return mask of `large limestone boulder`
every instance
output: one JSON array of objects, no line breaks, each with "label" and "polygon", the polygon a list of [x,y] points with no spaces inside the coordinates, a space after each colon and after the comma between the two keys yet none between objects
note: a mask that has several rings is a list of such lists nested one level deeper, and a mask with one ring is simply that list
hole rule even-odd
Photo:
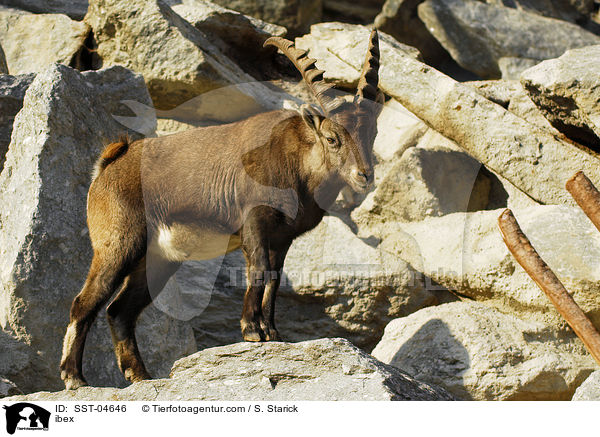
[{"label": "large limestone boulder", "polygon": [[413,147],[406,150],[402,156],[389,170],[366,200],[351,214],[355,223],[368,225],[374,222],[419,221],[430,216],[440,216],[455,212],[485,209],[489,201],[490,181],[479,176],[481,164],[462,151],[445,148],[427,149],[420,147]]},{"label": "large limestone boulder", "polygon": [[[0,224],[0,324],[12,337],[25,344],[35,360],[34,365],[26,366],[16,375],[0,372],[18,385],[25,392],[43,389],[56,389],[62,387],[58,370],[63,338],[72,300],[79,291],[85,279],[92,255],[85,222],[86,196],[93,164],[104,144],[126,130],[113,119],[113,114],[127,113],[127,108],[119,107],[120,100],[138,100],[149,105],[150,99],[142,77],[120,67],[80,74],[75,70],[62,65],[54,65],[36,76],[26,93],[22,109],[15,118],[12,139],[0,179]],[[137,331],[143,354],[148,354],[150,371],[157,375],[165,375],[172,361],[195,350],[191,328],[151,308],[142,315]],[[101,313],[86,347],[84,366],[91,384],[123,385],[125,381],[117,368],[104,315]],[[0,362],[11,362],[12,358],[7,350],[0,350]],[[138,137],[135,132],[128,132],[134,138]]]},{"label": "large limestone boulder", "polygon": [[557,59],[547,60],[523,72],[521,78],[522,83],[533,100],[553,126],[568,137],[596,150],[600,150],[600,80],[600,45],[596,45],[579,49],[569,50]]},{"label": "large limestone boulder", "polygon": [[[257,112],[265,102],[260,100],[262,95],[249,95],[230,85],[256,81],[243,71],[212,44],[205,35],[177,14],[166,4],[159,0],[92,0],[85,21],[92,27],[98,47],[97,54],[101,57],[103,66],[122,65],[143,75],[155,106],[159,109],[171,109],[207,91],[222,87],[228,87],[231,95],[226,103],[240,112],[247,115]],[[257,93],[266,92],[264,87],[247,85]]]},{"label": "large limestone boulder", "polygon": [[[518,58],[537,61],[554,58],[561,55],[569,49],[600,43],[600,37],[574,24],[519,10],[487,4],[473,0],[427,0],[418,7],[418,15],[433,35],[462,67],[477,74],[483,78],[501,78],[499,62],[502,58]],[[524,64],[526,69],[532,64]],[[512,61],[512,69],[516,64]]]},{"label": "large limestone boulder", "polygon": [[466,301],[446,304],[421,310],[407,317],[394,320],[386,328],[384,336],[373,352],[373,356],[409,374],[415,378],[444,388],[460,400],[569,400],[579,385],[597,366],[579,339],[572,334],[558,331],[544,324],[524,321],[509,314],[505,314],[479,303]]},{"label": "large limestone boulder", "polygon": [[479,93],[493,102],[498,104],[518,116],[532,124],[537,126],[555,135],[560,136],[560,132],[553,127],[542,112],[531,99],[524,86],[518,80],[512,80],[501,79],[497,80],[492,80],[465,82]]},{"label": "large limestone boulder", "polygon": [[600,401],[600,370],[596,370],[578,387],[572,399],[574,401]]},{"label": "large limestone boulder", "polygon": [[247,16],[236,11],[222,7],[214,3],[203,0],[186,0],[181,4],[172,5],[173,11],[189,22],[206,36],[223,53],[243,66],[245,71],[250,71],[260,78],[258,70],[266,70],[275,49],[267,50],[263,47],[265,40],[272,36],[285,36],[287,31],[284,27],[266,22],[254,17]]},{"label": "large limestone boulder", "polygon": [[420,382],[393,367],[384,365],[345,340],[333,338],[310,341],[295,344],[274,342],[264,343],[241,343],[204,350],[176,362],[168,379],[138,382],[124,389],[84,387],[74,391],[65,391],[54,393],[36,393],[24,396],[13,396],[5,400],[144,400],[148,401],[185,400],[239,401],[246,400],[362,400],[453,400],[452,396],[443,390]]},{"label": "large limestone boulder", "polygon": [[2,4],[15,8],[17,8],[39,14],[64,14],[75,20],[82,20],[88,8],[88,0],[3,0]]},{"label": "large limestone boulder", "polygon": [[24,94],[34,78],[35,74],[28,74],[26,75],[13,76],[9,75],[0,75],[0,173],[3,167],[6,154],[10,142],[14,119],[15,115],[22,109]]},{"label": "large limestone boulder", "polygon": [[[406,223],[387,222],[378,227],[359,229],[359,235],[366,237],[373,235],[382,240],[379,248],[398,256],[438,283],[460,294],[517,315],[522,318],[541,321],[559,327],[565,327],[565,322],[544,294],[514,259],[507,249],[497,228],[497,218],[503,210],[492,210],[469,213],[457,213],[439,217],[428,218],[420,222]],[[523,230],[541,256],[554,271],[581,307],[596,325],[600,325],[600,299],[596,290],[600,285],[600,271],[597,261],[600,257],[600,234],[581,210],[575,207],[539,205],[516,210],[515,214]]]},{"label": "large limestone boulder", "polygon": [[[423,307],[453,300],[453,296],[442,288],[433,286],[426,278],[396,256],[391,256],[356,237],[338,217],[326,216],[318,227],[295,240],[287,255],[280,289],[277,296],[275,318],[279,332],[285,341],[300,341],[324,337],[340,336],[348,339],[358,346],[370,350],[379,340],[388,321],[400,315],[407,315]],[[174,276],[178,286],[161,294],[155,304],[172,315],[184,319],[194,317],[191,321],[199,348],[216,346],[241,341],[239,322],[246,283],[244,258],[240,252],[234,252],[221,259],[187,266],[190,270],[181,270]]]},{"label": "large limestone boulder", "polygon": [[63,14],[33,14],[11,9],[0,8],[0,43],[4,50],[8,67],[10,74],[15,75],[42,71],[53,63],[72,64],[83,46],[89,32],[89,26],[82,22],[75,21]]},{"label": "large limestone boulder", "polygon": [[[454,142],[467,153],[539,203],[575,205],[574,201],[565,189],[564,184],[571,176],[581,169],[595,184],[600,184],[600,162],[597,157],[510,112],[501,106],[488,100],[470,87],[460,83],[406,54],[404,50],[382,43],[382,50],[379,87],[435,130]],[[350,30],[343,25],[327,23],[312,26],[311,34],[296,40],[298,45],[304,41],[312,56],[318,53],[316,67],[329,71],[329,80],[342,82],[358,77],[364,58],[364,47],[343,44],[351,37]]]},{"label": "large limestone boulder", "polygon": [[274,23],[287,28],[290,33],[294,35],[302,34],[308,31],[310,25],[321,21],[322,11],[322,0],[272,0],[267,2],[259,0],[216,0],[213,2],[220,5],[260,19],[270,23]]}]

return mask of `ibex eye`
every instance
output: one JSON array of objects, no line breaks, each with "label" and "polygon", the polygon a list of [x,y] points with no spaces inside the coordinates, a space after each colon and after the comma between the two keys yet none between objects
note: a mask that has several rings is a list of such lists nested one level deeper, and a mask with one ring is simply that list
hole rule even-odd
[{"label": "ibex eye", "polygon": [[331,145],[335,144],[336,141],[335,138],[329,137],[325,139],[327,140],[327,142]]}]

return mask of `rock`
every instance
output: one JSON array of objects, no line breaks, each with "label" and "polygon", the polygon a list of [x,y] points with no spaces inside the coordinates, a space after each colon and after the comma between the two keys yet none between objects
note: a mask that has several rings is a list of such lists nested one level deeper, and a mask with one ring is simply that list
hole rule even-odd
[{"label": "rock", "polygon": [[537,126],[557,136],[562,135],[550,123],[544,115],[531,99],[523,86],[518,81],[500,79],[502,80],[474,81],[466,83],[482,95],[493,102],[498,104],[518,116],[532,124]]},{"label": "rock", "polygon": [[[172,109],[194,97],[216,88],[226,87],[235,96],[227,102],[245,116],[258,112],[271,103],[266,101],[269,92],[243,71],[212,44],[207,37],[178,15],[168,6],[160,0],[92,0],[85,21],[92,27],[97,44],[97,52],[104,66],[121,65],[140,73],[144,76],[156,109]],[[233,87],[227,85],[246,84],[245,88],[241,86]]]},{"label": "rock", "polygon": [[39,14],[64,14],[75,20],[82,20],[88,8],[88,0],[3,0],[2,4],[10,7],[17,8]]},{"label": "rock", "polygon": [[[310,51],[310,57],[317,59],[316,67],[325,71],[324,78],[342,87],[356,88],[367,49],[370,30],[366,26],[341,23],[321,23],[311,26],[311,33],[295,39],[296,48]],[[401,53],[416,59],[420,57],[419,51],[414,48],[397,42],[393,37],[380,32],[379,36],[380,40],[381,61],[392,58],[393,53]],[[341,57],[334,56],[333,53],[341,54]],[[360,65],[359,69],[354,68],[355,65]]]},{"label": "rock", "polygon": [[479,303],[466,301],[450,303],[421,310],[409,316],[392,321],[386,328],[384,336],[373,352],[374,357],[409,374],[415,378],[446,389],[459,400],[569,400],[577,387],[597,365],[574,334],[564,333],[544,324],[524,321],[509,314],[505,314]]},{"label": "rock", "polygon": [[295,35],[306,33],[309,29],[310,25],[321,21],[322,11],[322,0],[274,0],[267,2],[259,0],[215,0],[214,2],[224,7],[241,12],[246,15],[255,17],[270,23],[274,23],[287,28],[290,34]]},{"label": "rock", "polygon": [[54,63],[72,64],[82,49],[89,32],[89,28],[85,23],[74,21],[65,15],[57,14],[32,14],[10,9],[4,9],[0,7],[0,43],[4,50],[8,67],[10,74],[15,75],[42,71]]},{"label": "rock", "polygon": [[[14,385],[18,388],[21,383],[28,384],[32,383],[28,380],[47,364],[43,363],[43,359],[35,354],[29,346],[15,337],[14,335],[0,327],[0,372],[1,378],[10,381],[8,387],[0,382],[0,397],[10,395],[8,394],[2,394],[2,385],[8,391],[12,391],[11,386]],[[21,393],[20,388],[17,394]]]},{"label": "rock", "polygon": [[[0,217],[0,324],[12,337],[28,346],[34,365],[25,366],[17,376],[0,371],[25,391],[62,388],[58,370],[62,341],[68,321],[70,304],[86,278],[91,259],[91,252],[85,220],[86,196],[93,164],[104,144],[126,130],[112,117],[121,100],[137,100],[150,105],[150,99],[142,77],[120,67],[82,73],[62,65],[54,65],[36,76],[26,93],[22,109],[15,118],[12,139],[0,179],[0,204],[4,205]],[[137,331],[142,354],[152,356],[151,373],[164,375],[172,361],[194,350],[192,332],[189,326],[173,320],[155,309],[151,308],[142,315]],[[89,383],[94,384],[122,385],[126,382],[117,368],[105,319],[102,313],[87,342],[84,363]],[[0,362],[12,360],[8,351],[0,350]],[[132,138],[140,137],[134,132],[129,132]]]},{"label": "rock", "polygon": [[600,150],[600,81],[600,45],[588,47],[568,51],[558,58],[542,62],[536,66],[529,69],[522,74],[521,81],[532,99],[555,128],[570,138],[597,151]]},{"label": "rock", "polygon": [[375,18],[380,12],[385,0],[362,0],[358,2],[350,0],[323,0],[323,17],[320,21],[326,22],[333,21],[348,22],[364,24],[372,23]]},{"label": "rock", "polygon": [[402,43],[409,45],[418,49],[426,62],[430,65],[438,66],[450,58],[449,54],[429,31],[425,25],[417,15],[417,7],[425,0],[387,0],[374,21],[374,26],[378,29],[389,34]]},{"label": "rock", "polygon": [[500,70],[502,79],[511,80],[518,80],[521,73],[531,67],[536,65],[540,62],[535,59],[531,59],[515,57],[502,57],[498,59],[498,66]]},{"label": "rock", "polygon": [[[522,318],[562,327],[566,324],[549,300],[519,265],[508,251],[497,228],[497,218],[503,210],[492,210],[469,213],[456,213],[412,223],[399,223],[387,222],[380,226],[359,230],[359,235],[364,238],[373,236],[381,240],[380,249],[399,257],[437,283],[459,294],[495,307],[505,312],[517,314]],[[522,228],[540,255],[553,270],[583,310],[596,326],[600,325],[600,298],[596,291],[600,283],[600,270],[596,261],[600,255],[600,235],[582,211],[575,207],[541,205],[516,210],[515,214]]]},{"label": "rock", "polygon": [[[391,99],[384,104],[381,112],[377,120],[378,133],[373,146],[373,152],[378,162],[378,168],[387,163],[398,161],[407,149],[416,145],[429,128],[422,121],[394,99]],[[376,177],[379,172],[376,170]]]},{"label": "rock", "polygon": [[483,78],[501,78],[501,71],[498,63],[501,58],[521,58],[538,61],[557,57],[569,49],[600,43],[600,37],[574,24],[515,9],[490,5],[474,0],[428,0],[418,6],[418,14],[429,30],[459,65]]},{"label": "rock", "polygon": [[34,73],[25,75],[14,76],[8,75],[0,75],[0,173],[3,167],[6,154],[11,139],[14,117],[19,112],[22,107],[24,95],[27,89],[35,77]]},{"label": "rock", "polygon": [[17,386],[9,380],[4,378],[0,377],[0,398],[8,396],[18,395],[22,393],[21,392]]},{"label": "rock", "polygon": [[204,350],[175,362],[169,379],[138,382],[124,389],[84,387],[74,391],[65,391],[54,393],[36,393],[24,396],[14,396],[5,400],[143,400],[150,401],[173,400],[216,400],[223,401],[260,400],[363,400],[453,400],[452,396],[443,390],[419,382],[390,366],[384,365],[345,340],[333,338],[302,342],[297,344],[275,342],[261,343],[241,343]]},{"label": "rock", "polygon": [[594,0],[501,0],[485,0],[485,3],[492,5],[508,7],[562,20],[577,23],[587,20],[594,9]]},{"label": "rock", "polygon": [[402,157],[390,170],[374,191],[360,207],[353,211],[352,217],[356,223],[367,223],[393,221],[418,221],[430,216],[439,216],[455,212],[485,209],[489,200],[490,182],[478,177],[481,164],[462,151],[446,150],[430,150],[414,147],[407,150]]},{"label": "rock", "polygon": [[8,69],[4,52],[1,46],[0,47],[0,74],[8,74]]},{"label": "rock", "polygon": [[596,401],[600,400],[600,370],[596,370],[590,374],[590,375],[576,390],[574,395],[572,399],[574,401]]},{"label": "rock", "polygon": [[[262,47],[266,39],[272,36],[285,36],[287,31],[284,27],[269,23],[253,17],[249,17],[235,11],[227,9],[205,0],[186,0],[185,4],[174,5],[173,10],[199,30],[223,53],[238,63],[242,63],[245,71],[252,70],[257,70],[256,64],[261,64],[259,70],[264,70],[275,50],[266,50]],[[258,71],[254,74],[258,76]]]},{"label": "rock", "polygon": [[[396,257],[391,257],[356,237],[344,223],[336,217],[327,216],[315,229],[295,240],[287,254],[282,281],[277,297],[275,316],[279,332],[286,341],[300,341],[324,337],[340,336],[369,351],[379,341],[386,323],[393,318],[411,313],[423,307],[455,299],[452,295],[428,282],[426,278]],[[191,321],[199,348],[216,346],[241,341],[239,322],[246,283],[244,258],[239,251],[227,255],[223,259],[197,265],[193,270],[186,272],[177,281],[182,290],[179,296],[167,294],[169,302],[160,301],[156,304],[174,316],[183,319],[196,315]],[[179,308],[168,308],[178,302]]]},{"label": "rock", "polygon": [[[600,185],[600,160],[585,151],[531,124],[478,94],[471,88],[458,82],[409,56],[403,51],[383,43],[380,74],[380,89],[396,100],[431,127],[460,146],[464,151],[538,202],[548,204],[575,204],[564,187],[565,182],[581,169],[595,184]],[[310,35],[296,40],[306,42],[311,56],[319,52],[317,67],[322,69],[342,64],[346,68],[343,72],[332,68],[328,70],[330,80],[343,82],[352,77],[357,77],[362,66],[364,52],[362,48],[351,44],[346,47],[340,42],[350,40],[353,36],[344,26],[328,23],[313,25]],[[326,51],[318,47],[329,47]]]}]

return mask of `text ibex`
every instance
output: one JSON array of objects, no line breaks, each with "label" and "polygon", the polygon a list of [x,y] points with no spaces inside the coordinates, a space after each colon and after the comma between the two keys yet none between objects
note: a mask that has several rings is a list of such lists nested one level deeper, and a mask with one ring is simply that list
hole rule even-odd
[{"label": "text ibex", "polygon": [[285,257],[293,239],[317,225],[342,188],[347,185],[359,192],[367,191],[373,179],[372,151],[379,105],[373,104],[383,97],[378,91],[379,48],[377,32],[372,31],[368,51],[353,103],[333,98],[331,89],[323,80],[323,71],[316,69],[313,60],[287,40],[276,37],[268,39],[265,44],[276,46],[295,64],[324,112],[304,106],[301,112],[280,110],[257,115],[245,120],[225,125],[199,128],[168,136],[129,142],[123,141],[109,145],[98,160],[88,195],[87,220],[94,253],[86,283],[73,302],[63,348],[61,375],[68,390],[86,384],[82,372],[82,356],[87,333],[97,313],[119,287],[119,293],[106,309],[118,364],[127,379],[133,382],[150,378],[138,351],[134,330],[137,317],[163,287],[183,261],[209,259],[241,247],[247,262],[247,289],[245,293],[241,321],[242,336],[247,341],[267,341],[280,339],[274,323],[274,302]]}]

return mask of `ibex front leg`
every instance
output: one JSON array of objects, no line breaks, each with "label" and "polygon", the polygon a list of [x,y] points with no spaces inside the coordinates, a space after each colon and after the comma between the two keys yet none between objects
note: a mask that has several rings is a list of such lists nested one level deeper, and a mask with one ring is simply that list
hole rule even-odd
[{"label": "ibex front leg", "polygon": [[283,264],[290,244],[286,244],[281,247],[276,249],[270,247],[269,256],[270,266],[272,270],[266,283],[264,294],[262,300],[262,309],[261,328],[265,336],[265,341],[281,341],[280,336],[275,326],[274,314],[275,308],[275,300],[277,291],[279,287],[281,279]]},{"label": "ibex front leg", "polygon": [[264,293],[266,282],[269,278],[270,266],[268,252],[268,241],[265,237],[261,235],[260,228],[252,219],[244,225],[242,236],[242,250],[245,256],[247,265],[247,288],[245,293],[241,321],[240,320],[242,334],[244,341],[265,341],[265,335],[261,328],[262,310],[261,305]]}]

